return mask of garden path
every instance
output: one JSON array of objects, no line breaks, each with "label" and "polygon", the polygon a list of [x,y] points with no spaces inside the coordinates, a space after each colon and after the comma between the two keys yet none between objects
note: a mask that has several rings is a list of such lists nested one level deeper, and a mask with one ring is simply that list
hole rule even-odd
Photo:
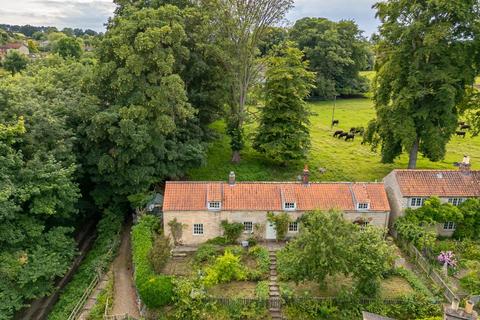
[{"label": "garden path", "polygon": [[272,320],[278,320],[283,319],[281,308],[281,300],[279,286],[277,281],[276,256],[276,250],[273,248],[269,248],[270,266],[269,289],[269,310]]},{"label": "garden path", "polygon": [[123,230],[121,242],[118,255],[115,259],[113,263],[114,287],[114,301],[112,315],[123,315],[127,314],[131,317],[138,319],[141,317],[137,305],[137,298],[133,278],[133,273],[131,251],[131,237],[130,232],[131,228],[131,224],[128,224]]}]

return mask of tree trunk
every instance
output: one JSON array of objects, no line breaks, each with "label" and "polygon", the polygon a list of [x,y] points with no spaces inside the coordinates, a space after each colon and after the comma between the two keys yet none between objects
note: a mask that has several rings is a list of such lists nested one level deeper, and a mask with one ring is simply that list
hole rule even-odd
[{"label": "tree trunk", "polygon": [[410,151],[409,158],[408,169],[414,169],[416,168],[418,153],[419,145],[419,141],[420,140],[416,139]]},{"label": "tree trunk", "polygon": [[232,163],[237,164],[239,163],[241,159],[240,155],[240,151],[238,150],[233,150],[232,157]]}]

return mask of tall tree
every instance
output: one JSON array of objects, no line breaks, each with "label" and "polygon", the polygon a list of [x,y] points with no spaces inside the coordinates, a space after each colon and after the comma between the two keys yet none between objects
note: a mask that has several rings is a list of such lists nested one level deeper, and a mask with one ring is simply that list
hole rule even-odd
[{"label": "tall tree", "polygon": [[102,104],[101,111],[94,116],[88,129],[88,136],[93,145],[88,156],[96,184],[95,196],[99,204],[105,204],[112,200],[117,201],[125,201],[126,196],[146,191],[151,185],[169,177],[178,177],[184,174],[186,169],[199,164],[204,159],[204,147],[200,140],[201,136],[195,117],[196,110],[188,103],[185,85],[180,76],[183,61],[188,57],[188,50],[183,44],[186,38],[181,10],[175,6],[165,5],[157,9],[151,8],[138,9],[131,6],[124,7],[121,14],[112,19],[99,49],[99,62],[96,74],[97,84],[97,94]]},{"label": "tall tree", "polygon": [[260,123],[253,143],[254,148],[272,160],[283,163],[293,160],[304,159],[310,147],[309,122],[309,113],[307,105],[304,99],[309,95],[315,75],[307,70],[308,64],[303,58],[303,54],[299,49],[295,48],[293,43],[287,42],[274,49],[272,54],[267,60],[267,66],[265,88],[265,106],[261,108]]},{"label": "tall tree", "polygon": [[82,53],[82,48],[80,42],[76,38],[68,37],[63,37],[56,42],[54,46],[53,51],[57,53],[64,58],[72,58],[79,59]]},{"label": "tall tree", "polygon": [[323,287],[327,277],[342,274],[353,277],[356,281],[356,287],[359,292],[364,294],[373,295],[378,292],[379,284],[382,273],[388,270],[392,255],[391,249],[383,239],[383,230],[375,227],[368,227],[364,230],[344,219],[341,213],[333,211],[327,212],[316,212],[307,213],[302,217],[298,236],[285,247],[278,255],[278,267],[287,278],[297,282],[308,280],[315,281]]},{"label": "tall tree", "polygon": [[479,6],[477,0],[454,1],[444,0],[424,0],[420,1],[390,0],[375,5],[377,16],[382,22],[377,46],[376,75],[374,87],[374,99],[377,118],[370,123],[366,138],[374,147],[381,146],[382,162],[391,162],[404,151],[409,152],[409,168],[416,168],[418,151],[431,161],[440,161],[446,154],[446,145],[457,128],[458,110],[457,106],[464,98],[466,85],[472,85],[475,74],[475,62],[478,57],[478,36]]},{"label": "tall tree", "polygon": [[367,40],[363,37],[363,33],[354,21],[344,20],[338,22],[334,22],[324,18],[304,18],[297,21],[290,31],[289,35],[291,40],[297,43],[299,48],[305,52],[305,56],[310,62],[310,70],[316,72],[316,81],[315,86],[312,91],[312,96],[325,99],[330,99],[337,95],[352,95],[365,93],[368,89],[368,85],[367,80],[359,75],[359,71],[365,70],[368,66],[369,52]]},{"label": "tall tree", "polygon": [[216,12],[218,17],[218,27],[223,33],[225,41],[225,47],[230,55],[229,63],[226,68],[234,75],[230,90],[230,108],[227,123],[227,131],[231,139],[232,161],[237,164],[240,160],[240,152],[243,147],[243,127],[246,116],[245,107],[249,90],[257,75],[258,69],[255,59],[259,53],[258,46],[268,29],[282,19],[286,13],[292,6],[293,0],[217,0],[213,2],[212,11]]}]

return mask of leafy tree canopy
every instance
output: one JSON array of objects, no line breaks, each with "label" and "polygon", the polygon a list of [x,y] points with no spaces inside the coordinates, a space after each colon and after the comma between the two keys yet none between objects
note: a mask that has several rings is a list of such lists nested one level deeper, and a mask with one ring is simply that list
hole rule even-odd
[{"label": "leafy tree canopy", "polygon": [[381,147],[382,161],[390,163],[405,150],[410,153],[409,168],[415,168],[418,152],[432,161],[439,161],[445,156],[446,145],[457,126],[458,114],[458,105],[464,97],[466,86],[472,85],[476,73],[475,66],[478,56],[478,24],[480,13],[477,0],[471,0],[452,2],[448,0],[415,2],[404,0],[391,0],[376,4],[377,14],[382,23],[376,50],[376,74],[374,90],[374,99],[377,116],[376,120],[371,122],[365,139],[375,147]]},{"label": "leafy tree canopy", "polygon": [[391,249],[383,239],[383,230],[373,227],[368,227],[364,230],[344,219],[342,214],[334,211],[322,212],[316,212],[306,213],[302,218],[298,237],[289,243],[278,255],[279,268],[287,278],[299,282],[306,280],[315,281],[324,286],[327,277],[339,274],[350,275],[354,277],[359,291],[365,294],[375,294],[378,288],[378,284],[383,272],[388,270],[391,259]]},{"label": "leafy tree canopy", "polygon": [[353,21],[345,20],[334,22],[324,18],[304,18],[297,21],[290,31],[289,36],[291,40],[296,42],[299,48],[305,52],[306,59],[310,61],[310,70],[316,72],[316,79],[315,86],[312,91],[312,96],[326,99],[330,99],[337,95],[355,95],[365,93],[368,89],[368,85],[367,80],[359,75],[359,71],[367,69],[369,58],[369,51],[368,44],[357,24]]},{"label": "leafy tree canopy", "polygon": [[10,51],[6,56],[3,62],[3,68],[8,71],[12,73],[13,76],[15,74],[26,68],[27,65],[29,61],[28,57],[16,51]]},{"label": "leafy tree canopy", "polygon": [[309,123],[309,113],[307,105],[304,100],[308,95],[312,86],[314,74],[306,70],[309,64],[303,60],[303,54],[299,49],[295,48],[290,41],[273,50],[272,54],[267,60],[267,66],[265,86],[265,106],[260,109],[260,121],[253,145],[255,149],[264,154],[270,159],[283,163],[288,161],[306,158],[310,146]]}]

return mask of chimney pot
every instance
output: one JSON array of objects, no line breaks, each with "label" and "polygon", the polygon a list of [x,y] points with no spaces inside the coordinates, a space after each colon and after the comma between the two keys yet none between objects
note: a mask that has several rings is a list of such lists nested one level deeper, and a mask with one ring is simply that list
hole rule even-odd
[{"label": "chimney pot", "polygon": [[468,314],[472,314],[473,312],[473,305],[474,305],[472,301],[470,300],[468,300],[467,302],[466,300],[465,311]]},{"label": "chimney pot", "polygon": [[229,180],[228,178],[229,185],[233,186],[234,185],[236,184],[236,177],[234,171],[231,171],[229,175]]}]

